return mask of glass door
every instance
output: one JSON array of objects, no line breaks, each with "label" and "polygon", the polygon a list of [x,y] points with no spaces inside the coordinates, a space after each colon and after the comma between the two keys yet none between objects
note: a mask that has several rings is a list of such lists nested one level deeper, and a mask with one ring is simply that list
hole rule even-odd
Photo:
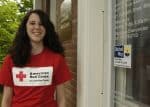
[{"label": "glass door", "polygon": [[[114,107],[150,107],[150,0],[113,0],[113,11],[114,9],[113,16],[113,35],[115,39],[114,40],[114,47],[118,46],[122,46],[123,48],[126,44],[127,45],[131,46],[130,51],[131,49],[131,65],[127,67],[126,65],[118,66],[118,65],[114,66],[115,80],[115,88],[113,92],[113,103]],[[121,56],[122,53],[117,54]],[[114,64],[115,65],[115,61]]]}]

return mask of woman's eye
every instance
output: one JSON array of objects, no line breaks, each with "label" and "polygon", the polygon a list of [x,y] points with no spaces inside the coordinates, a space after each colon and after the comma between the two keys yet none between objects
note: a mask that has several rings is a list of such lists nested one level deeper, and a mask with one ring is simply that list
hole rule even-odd
[{"label": "woman's eye", "polygon": [[42,23],[30,22],[28,23],[31,25],[36,25],[43,26],[43,24]]}]

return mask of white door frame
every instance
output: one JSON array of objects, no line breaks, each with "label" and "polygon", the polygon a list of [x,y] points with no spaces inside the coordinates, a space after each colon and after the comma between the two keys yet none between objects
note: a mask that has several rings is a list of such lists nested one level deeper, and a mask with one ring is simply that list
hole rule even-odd
[{"label": "white door frame", "polygon": [[[111,48],[112,41],[111,34],[112,36],[111,27],[111,19],[111,9],[111,0],[78,0],[78,40],[77,53],[78,51],[77,62],[78,60],[77,67],[77,107],[111,107],[111,91],[112,87],[111,82],[111,67],[112,63],[111,59],[112,51],[111,52],[112,46]],[[97,52],[97,54],[94,53]]]}]

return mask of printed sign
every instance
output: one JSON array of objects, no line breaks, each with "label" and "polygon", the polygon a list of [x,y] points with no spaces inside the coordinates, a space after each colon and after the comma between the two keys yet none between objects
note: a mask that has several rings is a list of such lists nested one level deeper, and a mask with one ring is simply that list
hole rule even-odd
[{"label": "printed sign", "polygon": [[127,68],[131,68],[131,45],[117,45],[116,47],[115,45],[114,54],[114,66]]},{"label": "printed sign", "polygon": [[13,67],[12,71],[13,75],[13,77],[14,85],[19,86],[41,86],[50,85],[52,81],[52,79],[53,67],[22,67],[24,68],[17,67]]}]

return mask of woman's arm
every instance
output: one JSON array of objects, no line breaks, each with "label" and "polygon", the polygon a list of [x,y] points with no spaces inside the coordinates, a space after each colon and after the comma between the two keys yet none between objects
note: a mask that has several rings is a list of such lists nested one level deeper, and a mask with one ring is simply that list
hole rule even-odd
[{"label": "woman's arm", "polygon": [[6,86],[4,86],[3,91],[3,95],[2,100],[1,107],[11,107],[11,104],[13,92],[12,87]]},{"label": "woman's arm", "polygon": [[58,107],[66,107],[65,103],[66,105],[65,100],[65,93],[64,84],[61,84],[57,86],[56,89],[56,97],[58,105]]}]

